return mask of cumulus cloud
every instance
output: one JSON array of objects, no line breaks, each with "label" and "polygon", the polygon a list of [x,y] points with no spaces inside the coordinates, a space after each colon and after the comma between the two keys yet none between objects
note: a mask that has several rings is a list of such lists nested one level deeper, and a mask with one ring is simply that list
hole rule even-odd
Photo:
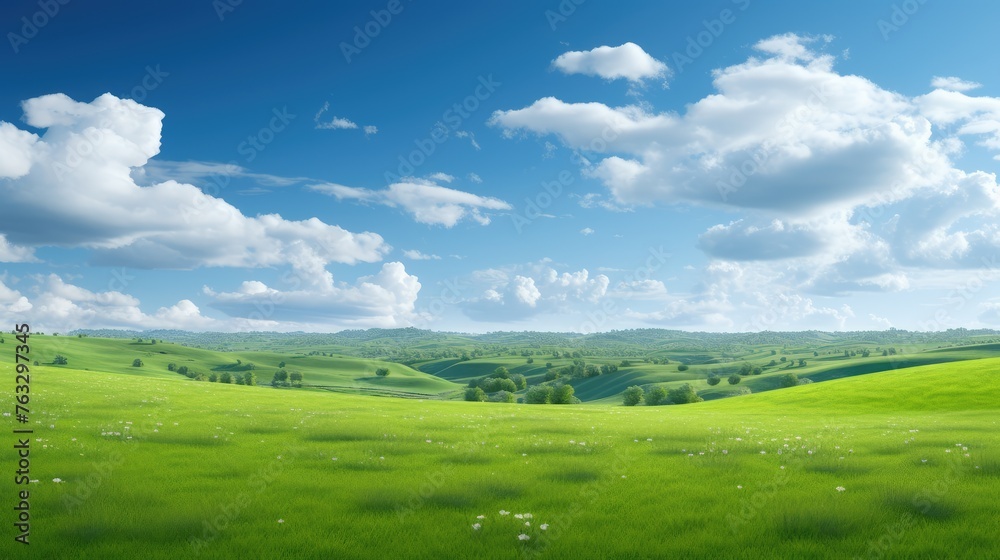
[{"label": "cumulus cloud", "polygon": [[982,267],[989,254],[1000,251],[1000,230],[994,225],[1000,213],[999,188],[994,174],[958,169],[955,162],[970,138],[988,150],[1000,151],[1000,98],[965,94],[978,85],[952,78],[934,78],[932,92],[915,98],[898,94],[860,76],[843,74],[835,69],[836,58],[822,51],[832,38],[785,34],[763,39],[752,46],[757,55],[713,73],[714,92],[676,112],[657,112],[649,103],[614,107],[595,101],[567,102],[554,97],[543,97],[525,107],[494,112],[489,122],[509,136],[519,131],[554,137],[580,154],[581,174],[602,181],[611,198],[605,201],[594,192],[580,199],[582,207],[626,208],[641,205],[695,205],[739,213],[731,223],[712,226],[699,237],[698,246],[712,259],[741,262],[764,282],[779,279],[786,290],[807,290],[826,295],[862,290],[905,290],[920,270]]},{"label": "cumulus cloud", "polygon": [[562,54],[552,62],[552,66],[566,74],[581,74],[600,77],[608,80],[625,79],[631,82],[640,82],[647,79],[669,77],[668,67],[648,54],[635,43],[628,42],[617,47],[601,46],[589,51],[570,51]]},{"label": "cumulus cloud", "polygon": [[210,306],[232,317],[258,321],[275,321],[357,328],[378,327],[387,328],[409,326],[415,317],[414,308],[421,286],[417,277],[407,273],[403,264],[398,262],[384,263],[377,274],[360,278],[353,284],[336,282],[330,276],[318,283],[295,276],[285,278],[290,289],[273,288],[259,281],[244,282],[237,291],[219,293],[207,288],[206,293],[212,300]]},{"label": "cumulus cloud", "polygon": [[465,219],[471,219],[482,225],[488,225],[492,219],[487,211],[509,210],[513,208],[507,203],[494,197],[485,197],[462,191],[441,186],[430,180],[411,178],[407,178],[382,190],[373,190],[328,183],[312,185],[312,189],[335,197],[339,200],[353,200],[399,208],[411,215],[417,222],[432,225],[440,225],[449,229]]},{"label": "cumulus cloud", "polygon": [[585,236],[587,236],[591,235],[595,233],[595,230],[591,228],[587,227],[580,230],[579,233]]},{"label": "cumulus cloud", "polygon": [[275,214],[249,218],[223,200],[206,194],[195,186],[168,179],[140,187],[133,178],[132,169],[144,167],[159,150],[163,112],[106,93],[89,103],[77,102],[60,93],[27,100],[22,105],[28,126],[47,129],[41,137],[13,134],[29,154],[17,165],[4,164],[0,192],[0,233],[5,239],[1,250],[25,258],[27,249],[43,246],[91,248],[94,263],[125,265],[138,268],[190,268],[204,266],[263,267],[286,265],[377,262],[391,249],[377,233],[354,233],[316,219],[289,221]]},{"label": "cumulus cloud", "polygon": [[197,306],[188,300],[183,300],[170,307],[161,308],[153,314],[146,314],[141,310],[139,300],[132,296],[118,291],[95,292],[66,282],[59,275],[52,274],[39,278],[31,298],[6,286],[0,280],[0,319],[10,321],[29,321],[36,329],[60,332],[81,328],[101,328],[206,330],[210,329],[231,330],[234,326],[226,326],[213,319],[203,316]]},{"label": "cumulus cloud", "polygon": [[607,295],[610,279],[602,273],[592,277],[587,269],[569,272],[560,272],[553,267],[550,260],[545,259],[536,263],[475,271],[469,279],[466,291],[470,294],[460,300],[460,306],[464,314],[473,320],[485,322],[525,320],[535,315],[568,312],[580,304],[595,305]]}]

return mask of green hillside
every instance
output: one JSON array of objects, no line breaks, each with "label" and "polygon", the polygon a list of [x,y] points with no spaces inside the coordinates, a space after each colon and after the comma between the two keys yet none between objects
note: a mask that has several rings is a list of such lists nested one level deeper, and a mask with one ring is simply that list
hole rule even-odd
[{"label": "green hillside", "polygon": [[[116,347],[85,340],[60,347],[71,360],[67,367],[38,366],[31,376],[32,482],[32,546],[17,548],[10,537],[0,546],[0,558],[406,558],[512,558],[526,555],[557,559],[586,557],[617,558],[1000,558],[1000,544],[982,529],[994,524],[1000,481],[1000,359],[991,359],[915,367],[681,407],[539,406],[396,399],[191,382],[178,376],[123,374],[75,369],[75,365],[98,366],[102,348],[108,363],[124,363],[136,350],[113,356]],[[201,357],[205,366],[216,362],[178,349],[168,359]],[[37,355],[57,350],[38,338]],[[10,361],[4,361],[0,374],[14,378]],[[15,418],[4,415],[1,426],[10,433]],[[6,495],[15,493],[9,477]]]},{"label": "green hillside", "polygon": [[[304,388],[402,396],[454,396],[461,387],[450,382],[418,371],[400,364],[352,357],[288,354],[268,352],[218,352],[161,342],[153,343],[150,338],[141,340],[40,336],[31,337],[31,359],[49,367],[64,367],[51,364],[57,354],[68,358],[67,367],[77,370],[110,372],[145,377],[187,380],[182,376],[168,370],[168,365],[187,366],[190,370],[208,375],[227,371],[234,373],[248,371],[249,365],[253,363],[258,385],[268,384],[282,362],[287,372],[298,371],[304,375]],[[0,361],[12,363],[13,345],[10,352],[0,352]],[[389,368],[390,374],[385,377],[375,376],[378,367]],[[142,360],[142,367],[132,367],[135,359]]]}]

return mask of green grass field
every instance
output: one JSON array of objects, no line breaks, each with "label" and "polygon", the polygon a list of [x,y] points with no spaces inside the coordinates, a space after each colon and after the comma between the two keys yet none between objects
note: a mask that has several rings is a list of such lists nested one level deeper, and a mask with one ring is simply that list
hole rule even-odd
[{"label": "green grass field", "polygon": [[[10,524],[0,558],[696,558],[998,558],[1000,545],[993,537],[1000,486],[1000,358],[937,363],[685,406],[627,407],[613,405],[535,406],[385,398],[310,390],[197,383],[165,370],[166,363],[186,359],[206,369],[244,360],[267,372],[288,355],[257,353],[218,354],[168,344],[119,346],[100,340],[39,337],[31,356],[45,364],[59,351],[70,358],[69,365],[32,368],[31,548],[15,544]],[[360,388],[379,383],[365,375],[377,362],[331,357],[303,357],[297,365],[306,376]],[[394,371],[387,379],[411,377],[405,391],[434,397],[455,385],[408,368]],[[13,387],[12,347],[4,346],[0,370]],[[8,460],[7,512],[13,522],[13,460]],[[11,447],[15,420],[2,417]],[[144,368],[129,367],[134,356],[145,360]],[[964,359],[990,355],[980,348]]]}]

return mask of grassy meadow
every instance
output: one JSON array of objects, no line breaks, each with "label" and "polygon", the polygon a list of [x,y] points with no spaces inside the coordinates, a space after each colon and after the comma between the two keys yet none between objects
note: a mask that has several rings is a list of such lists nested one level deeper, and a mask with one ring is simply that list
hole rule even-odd
[{"label": "grassy meadow", "polygon": [[[540,406],[447,400],[466,377],[439,378],[395,363],[388,379],[373,379],[372,370],[385,362],[334,356],[302,356],[295,362],[306,377],[344,390],[281,389],[193,382],[164,368],[181,360],[207,370],[242,360],[257,363],[259,382],[288,355],[264,352],[220,353],[163,343],[36,337],[31,355],[42,363],[32,371],[31,546],[25,548],[8,538],[0,548],[2,558],[628,558],[998,558],[1000,545],[992,536],[1000,487],[1000,361],[987,349],[941,351],[940,362],[683,406],[623,407],[620,403]],[[407,400],[349,393],[391,389],[380,382],[402,378]],[[0,372],[14,379],[8,336]],[[71,358],[66,366],[45,365],[58,352]],[[4,414],[6,433],[20,425]],[[7,482],[9,504],[16,488]]]}]

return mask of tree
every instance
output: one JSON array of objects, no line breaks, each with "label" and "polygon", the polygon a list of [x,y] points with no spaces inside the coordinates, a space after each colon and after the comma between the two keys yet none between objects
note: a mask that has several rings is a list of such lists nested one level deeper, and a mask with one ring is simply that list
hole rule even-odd
[{"label": "tree", "polygon": [[239,373],[235,375],[235,383],[239,385],[244,385],[245,383],[244,375]]},{"label": "tree", "polygon": [[665,404],[667,399],[668,393],[662,386],[655,386],[648,391],[644,396],[646,406],[655,406]]},{"label": "tree", "polygon": [[514,383],[517,390],[521,390],[527,388],[527,380],[525,376],[521,374],[510,374],[510,380]]},{"label": "tree", "polygon": [[739,372],[738,370],[739,375],[744,377],[750,375],[752,372],[752,366],[748,362],[744,362],[741,366]]},{"label": "tree", "polygon": [[533,364],[534,362],[534,361],[532,357],[528,357],[526,361],[527,364]]},{"label": "tree", "polygon": [[587,364],[584,369],[584,377],[587,378],[599,376],[601,372],[600,368],[594,364]]},{"label": "tree", "polygon": [[712,386],[716,386],[720,383],[721,379],[720,377],[713,373],[708,376],[707,381],[708,385]]},{"label": "tree", "polygon": [[467,389],[465,393],[465,400],[468,401],[479,402],[483,402],[487,401],[487,395],[480,387],[476,387]]},{"label": "tree", "polygon": [[739,374],[733,374],[729,376],[728,381],[729,384],[734,385],[738,384],[741,382],[742,378]]},{"label": "tree", "polygon": [[252,386],[256,385],[256,375],[252,372],[248,372],[244,374],[244,383],[248,386]]},{"label": "tree", "polygon": [[500,391],[488,397],[488,402],[514,403],[516,400],[515,396],[513,393],[506,391]]},{"label": "tree", "polygon": [[550,369],[546,373],[544,379],[547,381],[552,381],[560,377],[560,372],[555,370]]},{"label": "tree", "polygon": [[813,354],[814,357],[818,357],[819,355],[820,354],[816,351],[814,351]]},{"label": "tree", "polygon": [[802,358],[800,358],[799,361],[799,367],[805,367],[807,364],[806,360]]},{"label": "tree", "polygon": [[188,376],[187,375],[189,374],[189,370],[188,366],[181,366],[177,368],[176,372],[182,375]]},{"label": "tree", "polygon": [[769,367],[773,367],[777,365],[777,363],[776,361],[772,359],[768,364]]},{"label": "tree", "polygon": [[167,366],[168,371],[173,372],[175,372],[177,369],[177,365],[174,363],[169,363]]},{"label": "tree", "polygon": [[132,367],[143,367],[143,363],[141,359],[137,358],[132,362]]},{"label": "tree", "polygon": [[779,361],[783,363],[787,361],[787,358],[785,356],[781,356]]},{"label": "tree", "polygon": [[763,370],[762,367],[758,366],[754,366],[751,372],[753,376],[754,375],[758,375],[762,374]]},{"label": "tree", "polygon": [[624,367],[623,368],[632,366],[632,363],[628,360],[622,360],[620,364],[620,367]]},{"label": "tree", "polygon": [[233,378],[231,372],[223,372],[219,377],[219,383],[229,384],[233,383]]},{"label": "tree", "polygon": [[677,368],[677,370],[683,372],[683,371],[687,371],[689,368],[690,367],[686,364],[679,364]]},{"label": "tree", "polygon": [[670,400],[676,404],[685,404],[698,402],[702,402],[704,400],[696,394],[697,393],[690,384],[686,383],[680,387],[670,390],[668,395]]},{"label": "tree", "polygon": [[54,357],[53,362],[53,364],[58,365],[67,365],[69,360],[65,357],[59,354],[58,354]]},{"label": "tree", "polygon": [[770,352],[771,356],[776,355],[776,351],[775,349],[771,349]]},{"label": "tree", "polygon": [[389,376],[390,372],[389,368],[385,367],[380,367],[376,369],[376,375],[380,377],[384,377]]},{"label": "tree", "polygon": [[574,400],[574,388],[568,384],[562,384],[555,388],[551,397],[551,404],[573,404]]},{"label": "tree", "polygon": [[217,382],[218,380],[218,375],[214,372],[209,375],[208,380],[210,382]]},{"label": "tree", "polygon": [[289,374],[289,379],[292,385],[296,387],[301,387],[303,379],[303,374],[297,371],[294,371]]},{"label": "tree", "polygon": [[546,362],[545,367],[548,368],[552,368],[553,366],[554,365],[550,362]]},{"label": "tree", "polygon": [[497,378],[508,379],[510,376],[508,369],[505,367],[501,366],[496,368],[490,377]]},{"label": "tree", "polygon": [[639,404],[643,401],[644,393],[640,386],[629,386],[623,393],[623,404],[626,406],[634,406]]},{"label": "tree", "polygon": [[551,386],[541,385],[536,385],[528,388],[524,398],[525,403],[530,404],[550,404],[554,391]]},{"label": "tree", "polygon": [[277,367],[280,369],[282,369],[286,367],[286,363],[284,361],[280,361]]},{"label": "tree", "polygon": [[796,374],[792,373],[789,373],[784,375],[779,378],[779,382],[780,386],[785,388],[794,386],[798,384],[798,378]]},{"label": "tree", "polygon": [[280,369],[274,373],[271,385],[275,386],[288,386],[288,374],[286,370]]}]

